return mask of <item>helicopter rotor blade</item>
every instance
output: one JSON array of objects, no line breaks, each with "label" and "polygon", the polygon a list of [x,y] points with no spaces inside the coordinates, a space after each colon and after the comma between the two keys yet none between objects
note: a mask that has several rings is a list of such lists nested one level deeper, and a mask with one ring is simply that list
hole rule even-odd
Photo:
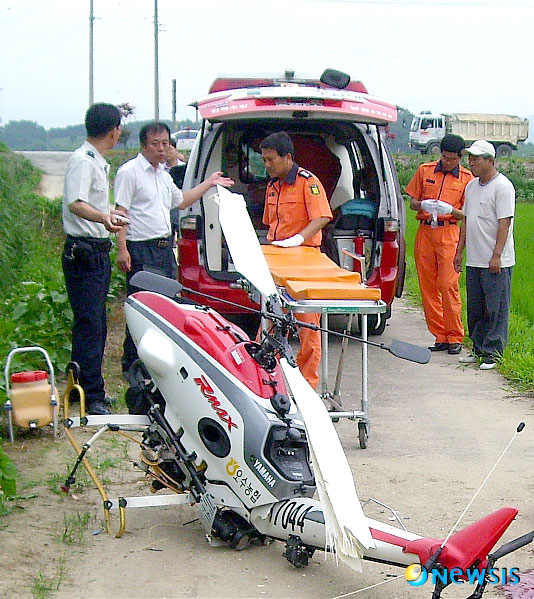
[{"label": "helicopter rotor blade", "polygon": [[219,201],[219,220],[236,270],[264,295],[268,297],[278,293],[263,253],[246,207],[245,201],[242,195],[233,193],[218,184],[217,189]]},{"label": "helicopter rotor blade", "polygon": [[131,278],[129,283],[133,286],[143,290],[155,292],[170,298],[173,299],[182,291],[182,286],[178,281],[147,270],[137,271]]},{"label": "helicopter rotor blade", "polygon": [[430,361],[431,355],[431,351],[426,347],[417,346],[394,338],[391,342],[389,347],[383,346],[383,348],[388,350],[393,356],[421,364],[426,364]]},{"label": "helicopter rotor blade", "polygon": [[292,366],[283,357],[280,362],[285,378],[305,423],[317,487],[325,518],[327,545],[334,546],[338,556],[356,571],[361,568],[360,561],[364,548],[376,547],[356,492],[351,470],[336,430],[322,400],[301,374],[297,366]]},{"label": "helicopter rotor blade", "polygon": [[[324,502],[325,523],[327,530],[327,543],[336,549],[338,557],[357,570],[361,570],[361,556],[364,548],[376,547],[355,490],[351,470],[332,421],[321,399],[304,378],[297,366],[291,366],[284,356],[280,361],[286,380],[304,421],[315,473],[321,498]],[[219,204],[219,218],[232,259],[237,270],[267,298],[278,299],[278,293],[249,216],[243,196],[238,195],[218,186]]]}]

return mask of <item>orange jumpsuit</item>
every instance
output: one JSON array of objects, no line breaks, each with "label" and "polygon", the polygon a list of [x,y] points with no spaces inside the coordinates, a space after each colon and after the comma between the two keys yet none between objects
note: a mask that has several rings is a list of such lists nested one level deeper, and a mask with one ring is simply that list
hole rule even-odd
[{"label": "orange jumpsuit", "polygon": [[[454,268],[453,262],[459,238],[459,230],[456,219],[451,215],[438,215],[438,227],[431,227],[431,215],[423,210],[417,212],[417,218],[420,222],[415,241],[414,253],[426,322],[429,330],[436,338],[436,343],[461,343],[465,334],[461,319],[461,302],[458,285],[459,275]],[[437,199],[449,203],[456,209],[461,210],[464,203],[464,193],[466,185],[473,177],[472,173],[460,165],[451,171],[444,173],[438,160],[420,166],[406,188],[406,193],[416,200]]]},{"label": "orange jumpsuit", "polygon": [[[299,233],[314,219],[322,217],[332,218],[332,214],[325,191],[319,180],[311,173],[299,167],[295,162],[287,177],[283,180],[276,178],[269,181],[266,190],[266,198],[263,219],[264,224],[269,226],[267,237],[268,241],[282,240]],[[299,331],[300,349],[296,359],[301,372],[311,386],[316,390],[319,380],[319,365],[321,358],[321,331],[314,331],[301,327]],[[303,322],[320,326],[320,314],[300,313],[295,317]],[[303,245],[316,247],[320,247],[323,233],[319,231],[304,241]]]}]

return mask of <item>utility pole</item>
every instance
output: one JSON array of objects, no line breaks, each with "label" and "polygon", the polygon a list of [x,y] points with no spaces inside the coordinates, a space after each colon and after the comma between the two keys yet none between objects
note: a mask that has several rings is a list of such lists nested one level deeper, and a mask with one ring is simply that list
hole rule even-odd
[{"label": "utility pole", "polygon": [[93,0],[90,0],[89,30],[89,99],[88,97],[90,107],[94,102],[94,74],[93,51],[93,35],[94,21],[93,4]]},{"label": "utility pole", "polygon": [[158,55],[158,0],[154,0],[154,119],[159,121],[159,78]]},{"label": "utility pole", "polygon": [[176,131],[177,126],[176,117],[176,79],[172,79],[172,117],[173,131]]}]

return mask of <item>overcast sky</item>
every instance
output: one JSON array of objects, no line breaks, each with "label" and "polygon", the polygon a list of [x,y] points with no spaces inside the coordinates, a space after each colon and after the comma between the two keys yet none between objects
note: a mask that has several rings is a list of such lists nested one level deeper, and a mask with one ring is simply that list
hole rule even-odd
[{"label": "overcast sky", "polygon": [[[364,82],[372,94],[415,112],[426,109],[441,112],[492,112],[528,116],[534,114],[534,0],[158,0],[159,26],[160,118],[171,118],[171,81],[176,78],[178,118],[195,118],[195,111],[186,104],[205,93],[218,73],[281,73],[286,69],[319,75],[325,67],[337,68]],[[0,0],[0,125],[12,120],[30,119],[48,128],[82,122],[88,101],[89,0]],[[127,102],[136,107],[135,119],[148,119],[154,116],[154,0],[94,0],[94,101]]]}]

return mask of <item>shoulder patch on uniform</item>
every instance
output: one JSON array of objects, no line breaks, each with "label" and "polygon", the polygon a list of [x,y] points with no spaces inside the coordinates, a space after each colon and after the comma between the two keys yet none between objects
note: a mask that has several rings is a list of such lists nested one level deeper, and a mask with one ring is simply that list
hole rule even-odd
[{"label": "shoulder patch on uniform", "polygon": [[298,175],[302,176],[308,179],[308,178],[312,177],[312,174],[309,172],[305,170],[300,170],[298,173]]},{"label": "shoulder patch on uniform", "polygon": [[312,195],[321,195],[321,191],[318,185],[317,184],[314,184],[310,185],[310,191]]},{"label": "shoulder patch on uniform", "polygon": [[95,158],[95,155],[93,151],[88,149],[86,152],[86,154],[93,158]]}]

